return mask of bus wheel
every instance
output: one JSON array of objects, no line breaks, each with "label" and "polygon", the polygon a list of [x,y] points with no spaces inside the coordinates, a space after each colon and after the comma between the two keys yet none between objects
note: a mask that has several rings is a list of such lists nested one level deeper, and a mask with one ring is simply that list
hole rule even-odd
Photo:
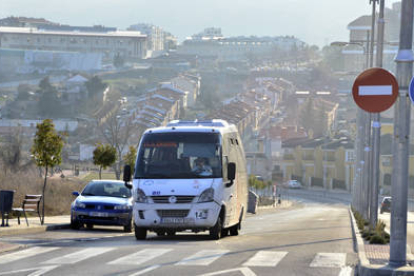
[{"label": "bus wheel", "polygon": [[219,216],[215,225],[211,228],[210,229],[210,238],[214,239],[215,240],[219,240],[222,236],[222,220],[220,216]]},{"label": "bus wheel", "polygon": [[147,235],[147,229],[139,227],[136,226],[134,222],[134,224],[135,236],[137,240],[145,240]]},{"label": "bus wheel", "polygon": [[165,236],[166,232],[163,230],[158,230],[156,231],[155,231],[158,237],[159,236]]},{"label": "bus wheel", "polygon": [[239,233],[239,227],[240,223],[239,223],[231,227],[230,228],[230,235],[233,236],[237,236]]}]

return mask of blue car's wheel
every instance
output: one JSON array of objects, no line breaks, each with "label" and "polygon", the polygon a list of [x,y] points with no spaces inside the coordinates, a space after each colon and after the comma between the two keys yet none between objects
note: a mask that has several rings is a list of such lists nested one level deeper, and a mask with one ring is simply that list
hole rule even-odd
[{"label": "blue car's wheel", "polygon": [[71,229],[75,230],[79,230],[81,226],[80,222],[77,220],[71,220],[71,224],[70,225]]},{"label": "blue car's wheel", "polygon": [[128,224],[124,226],[124,232],[130,233],[131,231],[132,233],[132,219]]}]

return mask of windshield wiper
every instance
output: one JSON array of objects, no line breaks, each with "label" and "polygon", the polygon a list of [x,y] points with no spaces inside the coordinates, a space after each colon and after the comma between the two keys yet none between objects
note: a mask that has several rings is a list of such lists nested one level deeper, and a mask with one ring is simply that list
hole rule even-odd
[{"label": "windshield wiper", "polygon": [[89,193],[82,193],[83,196],[95,196],[95,194]]}]

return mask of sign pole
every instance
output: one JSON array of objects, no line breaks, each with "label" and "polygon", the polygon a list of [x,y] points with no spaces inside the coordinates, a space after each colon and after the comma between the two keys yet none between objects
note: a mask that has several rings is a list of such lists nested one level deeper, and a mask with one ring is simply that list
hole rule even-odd
[{"label": "sign pole", "polygon": [[[379,113],[389,109],[395,102],[398,96],[398,83],[395,77],[389,72],[381,68],[370,68],[361,73],[355,80],[352,90],[353,97],[356,103],[364,112],[365,117],[371,117],[374,113],[377,119],[379,117]],[[375,196],[378,192],[374,186],[370,191],[367,179],[368,174],[371,173],[369,162],[365,161],[363,164],[365,171],[363,174],[363,181],[365,185],[361,185],[361,194],[366,198],[361,203],[362,215],[366,218],[370,217],[369,208],[372,211],[377,211],[377,206],[371,207],[369,203],[375,201]],[[364,141],[364,156],[369,159],[370,155],[370,138],[371,126],[361,132],[365,134]],[[374,130],[379,131],[378,119],[374,122]],[[379,140],[374,139],[374,143],[378,144]],[[379,149],[376,153],[379,161]],[[369,198],[373,199],[370,201],[366,200]]]},{"label": "sign pole", "polygon": [[397,79],[400,87],[399,94],[395,107],[394,122],[393,166],[392,185],[391,231],[390,248],[390,256],[389,265],[394,267],[405,266],[406,262],[407,224],[408,170],[409,151],[410,115],[410,104],[408,95],[408,86],[412,77],[413,55],[412,49],[413,33],[413,16],[414,0],[402,0],[401,9],[401,17],[400,40],[399,49],[395,61],[397,64]]},{"label": "sign pole", "polygon": [[[380,146],[381,125],[380,120],[380,113],[373,113],[372,134],[372,148],[373,146],[372,155],[372,177],[371,175],[372,184],[371,182],[372,187],[370,213],[370,225],[374,228],[376,227],[378,219],[378,201],[379,179]],[[379,10],[377,38],[376,66],[381,68],[384,65],[382,64],[383,58],[383,51],[384,29],[385,22],[384,17],[385,0],[380,0],[379,5]]]}]

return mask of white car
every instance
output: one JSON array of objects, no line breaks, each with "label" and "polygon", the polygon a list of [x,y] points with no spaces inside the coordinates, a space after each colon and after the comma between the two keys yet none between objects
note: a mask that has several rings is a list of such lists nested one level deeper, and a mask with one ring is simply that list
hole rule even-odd
[{"label": "white car", "polygon": [[299,181],[295,180],[289,180],[288,183],[288,188],[293,189],[301,189],[302,187],[301,183]]}]

